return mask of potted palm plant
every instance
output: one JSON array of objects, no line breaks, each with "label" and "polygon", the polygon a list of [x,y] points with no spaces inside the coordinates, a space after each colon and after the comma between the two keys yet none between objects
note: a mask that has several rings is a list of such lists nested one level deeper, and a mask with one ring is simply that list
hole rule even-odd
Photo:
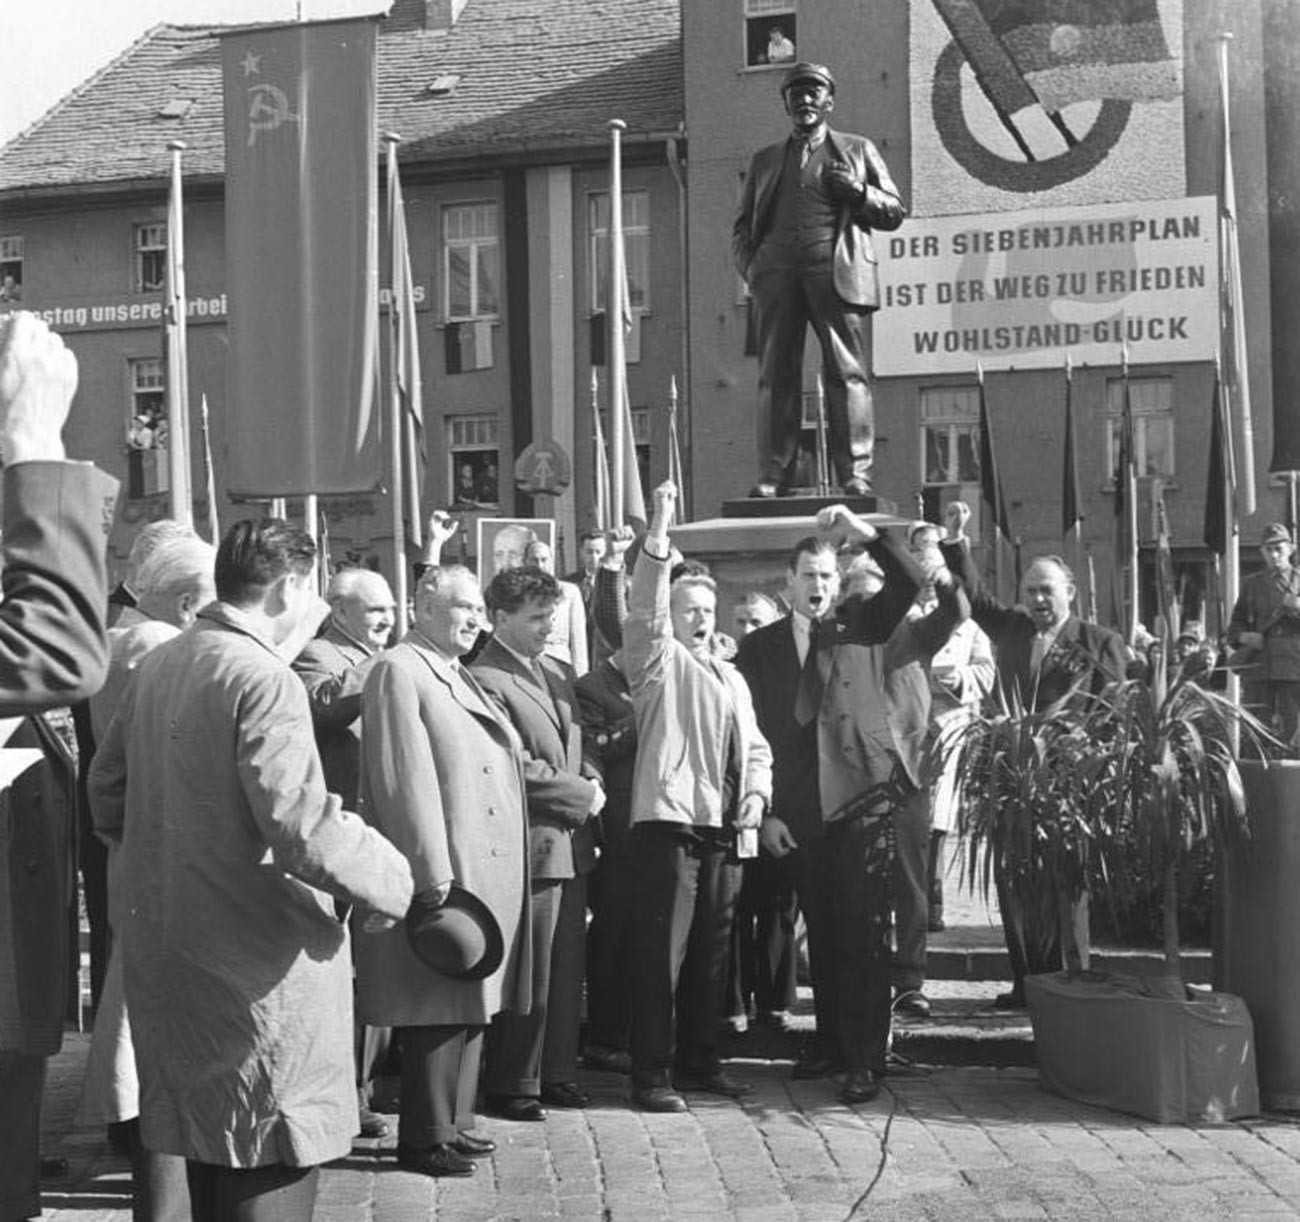
[{"label": "potted palm plant", "polygon": [[1233,742],[1236,734],[1264,738],[1263,726],[1185,671],[1168,672],[1158,650],[1149,676],[1113,684],[1100,694],[1074,690],[1043,710],[1029,711],[1001,701],[970,721],[942,750],[957,753],[963,799],[958,831],[964,842],[963,871],[968,884],[987,889],[995,876],[1013,880],[1038,909],[1037,928],[1048,928],[1085,890],[1110,887],[1137,877],[1159,881],[1162,891],[1164,966],[1157,978],[1103,976],[1078,969],[1028,977],[1026,989],[1041,1079],[1066,1096],[1163,1121],[1218,1120],[1259,1111],[1251,1017],[1239,997],[1186,988],[1180,976],[1179,876],[1197,844],[1240,838],[1247,830],[1246,803]]}]

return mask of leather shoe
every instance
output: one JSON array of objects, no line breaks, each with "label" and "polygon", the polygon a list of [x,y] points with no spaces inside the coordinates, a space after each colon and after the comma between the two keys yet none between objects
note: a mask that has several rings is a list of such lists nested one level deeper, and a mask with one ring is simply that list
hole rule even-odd
[{"label": "leather shoe", "polygon": [[631,1073],[631,1057],[626,1051],[609,1047],[592,1045],[587,1047],[582,1056],[583,1067],[589,1070],[600,1072],[608,1072],[626,1075]]},{"label": "leather shoe", "polygon": [[546,1113],[539,1099],[529,1096],[489,1095],[484,1098],[484,1110],[493,1115],[505,1120],[525,1122],[539,1122],[545,1119]]},{"label": "leather shoe", "polygon": [[496,1143],[490,1139],[476,1136],[471,1133],[462,1132],[450,1145],[455,1152],[466,1158],[473,1159],[489,1157],[496,1149]]},{"label": "leather shoe", "polygon": [[944,932],[947,928],[946,923],[943,917],[938,915],[934,915],[929,918],[927,926],[927,932],[934,933]]},{"label": "leather shoe", "polygon": [[359,1137],[366,1139],[381,1139],[389,1135],[389,1126],[384,1117],[374,1112],[367,1106],[363,1106],[359,1113]]},{"label": "leather shoe", "polygon": [[841,489],[843,495],[851,497],[872,496],[872,485],[862,477],[854,476],[844,482]]},{"label": "leather shoe", "polygon": [[1012,990],[998,994],[994,999],[993,1007],[998,1010],[1007,1011],[1024,1009],[1026,1004],[1023,989],[1013,988]]},{"label": "leather shoe", "polygon": [[753,1088],[748,1084],[739,1082],[728,1075],[721,1068],[705,1071],[683,1070],[674,1075],[675,1082],[680,1088],[734,1098],[740,1098],[750,1093]]},{"label": "leather shoe", "polygon": [[475,1171],[475,1162],[460,1153],[450,1144],[438,1144],[427,1150],[421,1150],[399,1142],[396,1152],[398,1166],[407,1170],[432,1177],[467,1176]]},{"label": "leather shoe", "polygon": [[546,1105],[561,1108],[576,1109],[585,1107],[591,1103],[590,1096],[574,1082],[557,1082],[555,1083],[544,1083],[541,1088],[541,1102]]},{"label": "leather shoe", "polygon": [[778,495],[778,486],[773,483],[765,481],[759,481],[751,489],[748,495],[752,499],[775,499]]},{"label": "leather shoe", "polygon": [[918,989],[899,991],[892,1005],[892,1013],[898,1017],[924,1020],[931,1017],[931,1003],[924,993]]},{"label": "leather shoe", "polygon": [[800,1059],[795,1064],[791,1076],[796,1080],[816,1080],[833,1076],[844,1071],[845,1067],[844,1063],[833,1058],[816,1055]]},{"label": "leather shoe", "polygon": [[880,1084],[876,1074],[871,1070],[851,1071],[845,1079],[840,1091],[840,1100],[851,1106],[856,1104],[868,1102],[876,1098],[879,1094]]},{"label": "leather shoe", "polygon": [[631,1093],[631,1102],[643,1111],[662,1113],[678,1113],[687,1111],[687,1104],[680,1094],[668,1086],[649,1086],[647,1087],[634,1087]]}]

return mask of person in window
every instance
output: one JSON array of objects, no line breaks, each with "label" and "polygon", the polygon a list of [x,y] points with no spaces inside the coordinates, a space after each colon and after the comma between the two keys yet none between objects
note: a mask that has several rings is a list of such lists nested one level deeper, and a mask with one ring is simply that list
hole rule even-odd
[{"label": "person in window", "polygon": [[468,463],[461,463],[457,469],[457,475],[454,493],[454,504],[470,506],[477,504],[479,491],[476,481],[472,465]]},{"label": "person in window", "polygon": [[499,483],[498,466],[495,460],[489,460],[476,481],[476,500],[481,503],[488,504],[497,504],[499,500]]},{"label": "person in window", "polygon": [[795,47],[793,43],[786,35],[783,28],[779,25],[773,25],[770,29],[766,56],[768,64],[774,64],[792,61],[795,56]]}]

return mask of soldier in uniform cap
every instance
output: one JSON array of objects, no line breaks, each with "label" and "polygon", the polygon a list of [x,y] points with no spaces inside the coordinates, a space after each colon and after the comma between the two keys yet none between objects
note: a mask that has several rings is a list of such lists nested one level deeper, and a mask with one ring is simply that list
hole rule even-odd
[{"label": "soldier in uniform cap", "polygon": [[800,61],[785,74],[781,93],[793,127],[791,137],[755,153],[733,230],[733,263],[748,285],[756,310],[759,351],[758,480],[751,496],[772,497],[789,490],[802,426],[802,356],[808,324],[813,326],[822,349],[830,456],[836,481],[847,495],[863,495],[870,491],[874,426],[865,344],[868,315],[879,306],[879,284],[870,231],[897,229],[906,213],[884,161],[870,140],[828,128],[837,86],[825,66]]},{"label": "soldier in uniform cap", "polygon": [[[1260,711],[1273,717],[1280,736],[1293,747],[1300,747],[1300,571],[1294,564],[1294,545],[1289,528],[1280,522],[1265,527],[1259,549],[1264,568],[1244,581],[1227,630],[1230,644],[1260,666],[1266,708]],[[1246,676],[1245,702],[1249,705],[1258,701],[1260,696],[1252,693],[1249,672]]]}]

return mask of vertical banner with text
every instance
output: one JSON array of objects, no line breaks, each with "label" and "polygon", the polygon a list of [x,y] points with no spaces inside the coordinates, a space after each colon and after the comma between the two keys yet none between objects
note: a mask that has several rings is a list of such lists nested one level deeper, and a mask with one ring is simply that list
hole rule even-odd
[{"label": "vertical banner with text", "polygon": [[375,399],[378,311],[376,24],[371,19],[266,27],[235,33],[222,38],[226,163],[226,277],[229,299],[229,384],[226,420],[228,489],[236,494],[259,496],[372,490],[380,481],[379,415]]}]

